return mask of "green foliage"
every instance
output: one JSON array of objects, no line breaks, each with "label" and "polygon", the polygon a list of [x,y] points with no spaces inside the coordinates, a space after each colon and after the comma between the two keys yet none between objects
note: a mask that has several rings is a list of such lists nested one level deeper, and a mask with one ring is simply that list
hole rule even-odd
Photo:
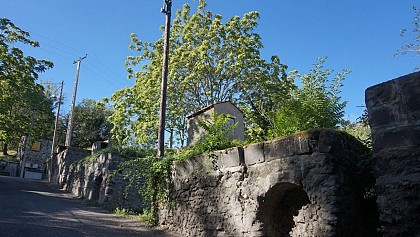
[{"label": "green foliage", "polygon": [[201,154],[205,154],[216,150],[220,150],[241,145],[241,141],[230,139],[229,135],[234,129],[237,125],[237,123],[231,125],[227,125],[230,120],[229,116],[225,114],[221,114],[217,115],[213,112],[211,116],[211,121],[199,121],[199,126],[203,128],[205,132],[199,139],[198,141],[189,146],[184,148],[180,152],[175,155],[175,159],[180,160],[189,159]]},{"label": "green foliage", "polygon": [[[120,163],[120,169],[123,175],[128,182],[127,190],[133,189],[137,190],[151,209],[152,207],[157,208],[158,203],[164,201],[166,197],[166,187],[168,179],[170,175],[170,169],[173,160],[172,156],[168,155],[164,157],[150,156],[142,157]],[[157,222],[157,215],[153,215],[149,222],[156,224]]]},{"label": "green foliage", "polygon": [[[247,119],[259,113],[258,109],[262,106],[275,103],[274,97],[282,94],[285,84],[283,80],[288,78],[283,76],[285,67],[275,55],[270,62],[261,58],[259,50],[263,47],[260,36],[255,32],[259,16],[259,12],[249,12],[242,17],[235,16],[223,22],[222,16],[208,11],[204,1],[200,1],[199,5],[195,13],[191,13],[190,5],[185,4],[182,9],[176,12],[176,16],[172,23],[171,32],[167,103],[167,130],[182,147],[186,140],[186,116],[201,108],[220,101],[230,100],[248,109]],[[109,120],[115,125],[112,131],[114,138],[121,143],[140,143],[146,146],[155,146],[156,142],[158,122],[158,114],[161,78],[163,37],[153,43],[143,41],[136,35],[132,33],[130,49],[136,51],[139,55],[129,56],[126,61],[127,69],[129,78],[135,78],[136,82],[134,86],[117,91],[111,98],[114,108],[114,112]],[[254,124],[259,124],[264,119],[260,117],[253,119]]]},{"label": "green foliage", "polygon": [[207,122],[201,121],[199,125],[204,128],[205,132],[199,140],[191,146],[176,152],[173,151],[165,152],[165,157],[159,157],[150,155],[146,157],[141,157],[131,160],[126,161],[120,164],[120,169],[129,184],[126,189],[135,187],[144,198],[151,208],[151,210],[146,211],[149,225],[155,225],[157,222],[157,213],[152,210],[157,208],[158,202],[163,202],[167,200],[167,192],[168,182],[170,178],[170,172],[173,161],[189,159],[201,154],[240,145],[238,141],[229,139],[228,134],[235,128],[236,124],[228,125],[229,117],[224,114],[217,115],[212,114],[212,122]]},{"label": "green foliage", "polygon": [[143,222],[145,222],[148,226],[152,227],[153,226],[152,223],[153,225],[152,216],[152,212],[151,214],[150,210],[145,210],[144,212],[138,215],[138,221]]},{"label": "green foliage", "polygon": [[350,124],[344,127],[344,130],[348,133],[356,138],[364,144],[368,149],[372,150],[372,136],[370,127],[368,123],[367,110],[365,109],[362,115],[358,118],[356,122]]},{"label": "green foliage", "polygon": [[[73,147],[87,148],[91,147],[94,142],[99,141],[104,141],[110,139],[110,133],[112,126],[112,124],[106,120],[112,113],[112,107],[107,106],[105,102],[97,101],[90,99],[83,99],[75,108],[74,112],[74,116],[73,120],[74,124],[72,142]],[[66,120],[63,125],[67,124],[68,116],[67,114]]]},{"label": "green foliage", "polygon": [[114,211],[114,213],[115,215],[127,218],[134,214],[135,213],[129,210],[124,208],[121,208],[117,207]]},{"label": "green foliage", "polygon": [[99,150],[86,157],[79,161],[80,164],[84,164],[88,163],[92,160],[104,154],[112,153],[113,154],[117,154],[122,157],[128,159],[132,159],[136,157],[144,157],[152,155],[154,152],[153,150],[149,150],[134,146],[124,146],[114,145],[110,145],[107,147]]},{"label": "green foliage", "polygon": [[0,153],[0,160],[7,161],[15,162],[19,162],[19,159],[17,157],[17,152],[15,151],[10,151],[9,149],[8,154],[9,155],[1,155]]},{"label": "green foliage", "polygon": [[319,58],[313,69],[307,74],[299,74],[296,70],[290,73],[291,80],[300,79],[302,83],[302,87],[296,87],[291,90],[290,97],[284,100],[278,110],[266,115],[271,118],[271,127],[269,131],[270,137],[285,136],[299,131],[317,128],[335,128],[343,122],[344,110],[347,102],[341,102],[341,98],[339,95],[342,82],[350,71],[346,70],[335,75],[331,82],[329,78],[333,71],[332,69],[323,69],[326,58]]},{"label": "green foliage", "polygon": [[361,161],[359,165],[363,168],[361,169],[367,170],[372,173],[372,161],[373,157],[372,148],[373,150],[372,141],[372,135],[370,127],[368,121],[368,116],[367,109],[365,109],[362,114],[357,120],[357,121],[346,126],[342,129],[345,131],[349,134],[353,136],[361,142],[366,148],[366,153]]},{"label": "green foliage", "polygon": [[32,136],[40,136],[46,131],[50,131],[51,126],[54,122],[54,118],[52,112],[52,101],[45,92],[45,88],[35,82],[38,78],[38,74],[52,67],[53,63],[49,61],[36,59],[30,56],[25,56],[22,50],[15,46],[20,44],[35,47],[39,47],[39,43],[30,39],[29,33],[20,29],[9,20],[5,18],[0,18],[0,56],[1,60],[0,65],[0,140],[4,142],[3,152],[7,152],[7,145],[19,141],[21,136],[31,133]]}]

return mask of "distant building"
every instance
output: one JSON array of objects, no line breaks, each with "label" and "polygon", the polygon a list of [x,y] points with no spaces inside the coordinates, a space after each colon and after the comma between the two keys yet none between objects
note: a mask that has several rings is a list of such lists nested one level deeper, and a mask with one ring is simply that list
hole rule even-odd
[{"label": "distant building", "polygon": [[211,120],[211,116],[213,112],[217,115],[223,114],[227,114],[231,120],[227,124],[228,126],[237,123],[237,125],[234,129],[229,135],[230,138],[235,139],[242,141],[244,140],[244,117],[242,111],[237,108],[232,102],[228,101],[223,101],[206,107],[188,116],[187,117],[187,131],[188,135],[187,142],[187,146],[193,143],[199,139],[204,130],[198,125],[198,121],[202,120],[207,121]]},{"label": "distant building", "polygon": [[[47,159],[49,159],[51,155],[52,141],[44,139],[39,139],[32,142],[32,144],[28,148],[26,156],[26,159],[23,170],[24,174],[24,178],[35,179],[42,179],[45,174],[45,171]],[[22,163],[25,153],[25,148],[24,146],[26,137],[23,137],[21,141],[21,146],[18,151],[18,158],[19,156]]]}]

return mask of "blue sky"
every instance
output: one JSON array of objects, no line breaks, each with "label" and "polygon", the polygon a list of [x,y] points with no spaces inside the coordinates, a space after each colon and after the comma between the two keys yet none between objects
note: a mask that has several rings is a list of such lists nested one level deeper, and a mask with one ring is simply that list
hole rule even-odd
[{"label": "blue sky", "polygon": [[[235,15],[241,16],[250,11],[257,11],[261,14],[257,31],[263,39],[262,57],[269,59],[271,55],[278,55],[283,63],[287,64],[290,70],[297,70],[302,73],[307,73],[318,57],[328,56],[327,67],[340,71],[345,68],[352,70],[344,82],[342,97],[349,102],[346,110],[347,118],[354,119],[361,114],[362,109],[358,107],[364,105],[364,92],[367,87],[413,72],[416,65],[420,64],[419,57],[403,56],[391,57],[400,47],[403,40],[399,35],[402,28],[412,29],[411,23],[414,13],[412,6],[419,5],[417,1],[411,0],[364,1],[322,0],[208,0],[208,9],[215,13],[221,14],[225,20]],[[36,49],[26,49],[26,53],[40,59],[47,59],[55,62],[55,67],[40,75],[40,80],[58,83],[64,80],[64,92],[67,99],[62,112],[68,112],[74,83],[76,66],[73,61],[86,54],[89,56],[82,62],[77,98],[78,103],[84,98],[100,99],[111,96],[116,90],[132,85],[133,81],[128,80],[124,64],[126,56],[134,54],[128,50],[130,33],[136,33],[144,41],[154,41],[161,36],[160,26],[164,23],[164,16],[160,11],[162,0],[124,0],[118,1],[78,0],[68,1],[46,0],[39,1],[17,0],[1,0],[0,17],[6,17],[23,29],[31,33],[31,37],[40,42],[41,47]],[[197,2],[190,0],[173,0],[173,10],[180,9],[182,4],[189,3],[194,10]]]}]

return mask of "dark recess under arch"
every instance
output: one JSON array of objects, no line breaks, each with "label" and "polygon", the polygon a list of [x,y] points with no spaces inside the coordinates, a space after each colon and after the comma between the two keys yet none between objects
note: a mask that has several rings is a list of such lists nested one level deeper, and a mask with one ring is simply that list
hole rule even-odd
[{"label": "dark recess under arch", "polygon": [[100,175],[94,179],[94,186],[92,192],[92,198],[91,200],[95,201],[99,201],[99,197],[102,184],[103,179],[102,175]]},{"label": "dark recess under arch", "polygon": [[264,197],[259,197],[258,200],[260,208],[257,213],[257,217],[263,224],[263,237],[284,237],[289,236],[289,232],[291,231],[295,224],[293,220],[293,216],[297,216],[300,209],[306,204],[310,203],[308,195],[303,189],[303,188],[295,184],[289,183],[278,183],[270,189],[267,192]]}]

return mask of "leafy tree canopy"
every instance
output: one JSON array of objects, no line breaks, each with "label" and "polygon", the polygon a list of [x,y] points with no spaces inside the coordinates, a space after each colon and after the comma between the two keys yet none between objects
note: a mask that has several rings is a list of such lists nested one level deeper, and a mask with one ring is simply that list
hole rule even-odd
[{"label": "leafy tree canopy", "polygon": [[299,79],[302,83],[302,87],[296,87],[291,91],[291,96],[285,99],[276,111],[269,112],[267,116],[271,122],[269,131],[270,137],[285,136],[300,131],[315,128],[336,128],[343,123],[344,111],[347,101],[342,102],[339,95],[342,82],[350,71],[346,69],[338,73],[331,79],[332,69],[324,69],[324,65],[326,57],[318,59],[308,74],[301,74],[296,71],[292,71],[289,76],[292,80]]},{"label": "leafy tree canopy", "polygon": [[[84,99],[76,106],[75,106],[73,122],[74,123],[73,132],[73,136],[71,142],[73,147],[87,148],[91,147],[94,142],[99,141],[104,141],[110,139],[110,131],[113,125],[106,120],[112,113],[112,109],[107,105],[105,101],[101,101],[99,102],[92,99]],[[67,124],[69,115],[67,115],[65,121],[62,125]],[[65,128],[61,130],[65,131]]]},{"label": "leafy tree canopy", "polygon": [[[39,47],[39,43],[30,39],[29,33],[20,29],[8,19],[4,18],[0,18],[0,120],[0,140],[4,143],[3,153],[7,152],[7,144],[18,141],[21,135],[32,133],[33,136],[40,136],[42,131],[48,130],[51,126],[49,122],[51,118],[52,101],[45,92],[44,87],[36,83],[39,73],[45,71],[53,66],[52,62],[44,60],[39,60],[31,56],[25,56],[22,50],[16,47],[17,44],[25,44],[34,47]],[[54,119],[52,118],[52,124]]]},{"label": "leafy tree canopy", "polygon": [[[260,50],[263,46],[260,37],[255,31],[259,14],[258,12],[250,12],[241,17],[235,16],[223,23],[222,16],[208,11],[204,1],[200,1],[197,11],[192,14],[189,5],[185,4],[182,9],[176,12],[176,16],[172,23],[170,46],[170,53],[167,104],[167,131],[182,144],[186,139],[186,122],[185,117],[200,108],[220,101],[231,100],[241,106],[247,113],[247,117],[250,121],[257,122],[264,119],[260,114],[260,108],[274,107],[279,97],[286,93],[291,85],[285,75],[286,66],[282,64],[277,56],[273,56],[270,62],[260,57]],[[127,143],[135,141],[147,145],[154,146],[157,134],[163,43],[163,37],[153,43],[141,41],[137,35],[132,34],[130,48],[136,51],[138,55],[128,57],[126,62],[129,78],[135,78],[136,82],[134,86],[117,91],[111,98],[115,112],[109,119],[114,124],[113,135],[116,140],[122,143]]]}]

